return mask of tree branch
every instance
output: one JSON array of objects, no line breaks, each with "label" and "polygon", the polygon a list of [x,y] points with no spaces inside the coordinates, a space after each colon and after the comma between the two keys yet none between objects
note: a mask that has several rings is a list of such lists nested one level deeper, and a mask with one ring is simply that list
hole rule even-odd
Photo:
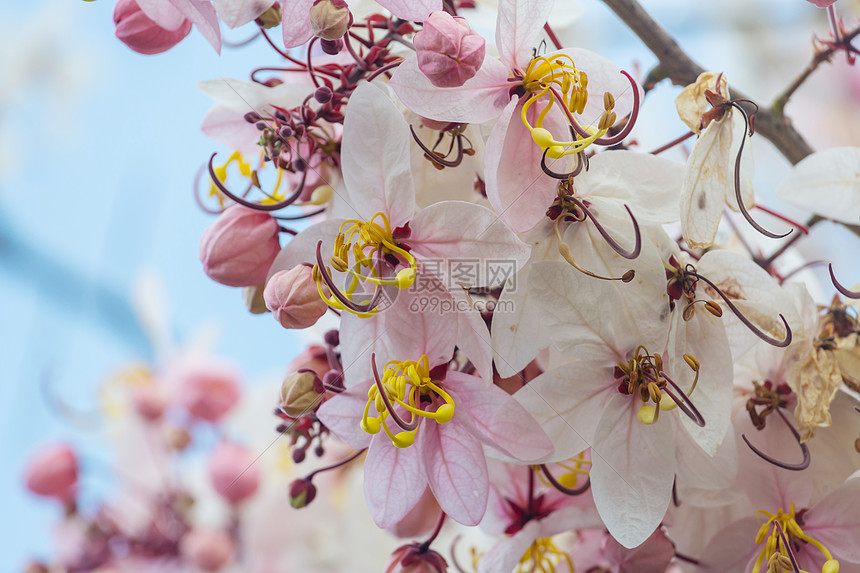
[{"label": "tree branch", "polygon": [[[643,42],[659,60],[659,66],[649,74],[646,80],[646,87],[664,78],[671,79],[675,85],[685,86],[694,82],[705,70],[688,56],[677,43],[641,6],[636,0],[602,0]],[[814,151],[805,140],[793,127],[789,119],[771,109],[761,106],[755,117],[756,131],[771,142],[787,160],[795,165]],[[753,99],[733,89],[733,96],[742,99]]]}]

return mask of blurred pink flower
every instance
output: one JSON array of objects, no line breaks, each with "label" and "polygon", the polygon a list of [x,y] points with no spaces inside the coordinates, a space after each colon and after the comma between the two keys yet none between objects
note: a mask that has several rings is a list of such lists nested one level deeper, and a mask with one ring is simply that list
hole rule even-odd
[{"label": "blurred pink flower", "polygon": [[176,377],[177,382],[180,386],[179,393],[179,400],[193,417],[211,422],[216,422],[234,406],[239,399],[240,393],[238,376],[232,369],[221,364],[197,362],[180,366],[177,373],[170,373]]},{"label": "blurred pink flower", "polygon": [[27,489],[38,495],[55,498],[67,502],[74,499],[78,477],[78,461],[75,453],[70,446],[63,444],[55,444],[43,448],[31,459],[26,470],[25,480]]},{"label": "blurred pink flower", "polygon": [[217,446],[210,459],[209,466],[210,476],[215,490],[230,503],[237,504],[252,496],[258,490],[260,482],[260,468],[254,464],[255,460],[250,451],[239,445],[224,441]]},{"label": "blurred pink flower", "polygon": [[222,568],[231,558],[234,552],[234,543],[230,535],[223,530],[211,529],[193,529],[181,539],[180,552],[197,567],[205,571],[216,571]]}]

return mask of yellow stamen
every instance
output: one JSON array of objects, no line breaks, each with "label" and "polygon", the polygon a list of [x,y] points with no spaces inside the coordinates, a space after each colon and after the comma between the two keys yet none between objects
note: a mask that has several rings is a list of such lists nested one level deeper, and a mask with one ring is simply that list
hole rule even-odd
[{"label": "yellow stamen", "polygon": [[[806,534],[797,521],[793,502],[788,513],[781,508],[774,514],[761,510],[757,512],[757,516],[763,516],[768,519],[760,526],[755,538],[755,543],[760,546],[764,541],[764,545],[755,562],[751,573],[761,573],[763,564],[767,563],[766,571],[772,571],[781,573],[793,571],[789,554],[794,551],[791,547],[793,540],[800,540],[812,545],[823,555],[826,561],[822,568],[822,573],[838,573],[839,565],[830,552],[822,543]],[[785,542],[780,532],[780,528],[785,536]]]},{"label": "yellow stamen", "polygon": [[570,573],[574,573],[574,565],[570,556],[567,552],[563,551],[553,542],[551,538],[537,538],[527,550],[521,559],[515,573],[556,573],[558,565],[563,564]]},{"label": "yellow stamen", "polygon": [[[347,289],[341,292],[351,302],[360,280],[379,286],[394,286],[402,290],[410,287],[415,281],[417,274],[417,260],[407,251],[399,246],[393,235],[389,220],[383,213],[378,212],[368,221],[354,219],[343,221],[336,239],[330,263],[338,271],[352,275],[352,279]],[[406,261],[409,266],[397,272],[394,278],[380,278],[374,261],[387,254],[392,254]],[[330,307],[339,310],[346,310],[360,317],[374,316],[376,309],[370,309],[366,312],[357,311],[342,304],[335,295],[327,296],[322,291],[322,276],[315,276],[321,295]],[[352,258],[354,264],[349,263]],[[370,272],[361,272],[365,269]]]},{"label": "yellow stamen", "polygon": [[[561,110],[569,119],[572,113],[582,114],[588,99],[586,74],[577,69],[571,57],[565,54],[559,54],[551,58],[537,57],[529,63],[522,83],[528,98],[521,111],[521,118],[525,126],[529,129],[536,144],[552,158],[559,158],[580,152],[604,135],[614,123],[614,97],[608,93],[603,96],[606,112],[601,118],[601,126],[597,129],[584,127],[591,135],[586,138],[576,137],[572,140],[556,140],[551,132],[544,128],[544,120],[552,107],[559,106]],[[527,118],[527,111],[537,100],[541,100],[545,104],[532,125]]]},{"label": "yellow stamen", "polygon": [[[448,423],[454,415],[455,405],[452,396],[440,387],[440,383],[431,379],[429,361],[427,355],[422,355],[418,361],[390,361],[386,365],[379,385],[373,384],[368,391],[368,398],[360,424],[365,432],[375,434],[382,430],[397,448],[404,448],[413,444],[417,433],[417,426],[411,430],[401,428],[401,432],[395,434],[389,427],[387,419],[393,415],[389,407],[401,406],[398,415],[402,421],[411,426],[415,424],[419,418],[434,420],[440,424]],[[427,411],[422,404],[422,397],[429,397],[431,405],[442,401],[434,411]],[[408,412],[410,416],[409,420],[403,420],[402,416]],[[385,400],[379,390],[380,384],[385,394]],[[371,416],[371,407],[375,410],[377,416]],[[394,421],[395,427],[400,426]]]}]

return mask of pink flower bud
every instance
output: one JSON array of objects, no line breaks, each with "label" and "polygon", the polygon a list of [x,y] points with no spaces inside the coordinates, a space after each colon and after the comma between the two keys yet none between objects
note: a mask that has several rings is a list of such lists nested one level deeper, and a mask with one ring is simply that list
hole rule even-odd
[{"label": "pink flower bud", "polygon": [[310,9],[309,14],[311,26],[314,34],[324,40],[333,41],[342,38],[349,28],[352,18],[348,6],[344,0],[316,0]]},{"label": "pink flower bud", "polygon": [[483,62],[485,53],[485,40],[472,30],[464,18],[454,17],[443,11],[433,12],[424,22],[422,30],[415,35],[414,42],[417,53],[419,67],[435,87],[456,87],[461,86],[476,74]]},{"label": "pink flower bud", "polygon": [[272,276],[265,287],[264,296],[267,307],[282,326],[288,329],[300,329],[312,326],[324,315],[327,309],[327,305],[320,295],[316,282],[312,279],[312,269],[304,265],[299,265],[287,271],[281,271]]},{"label": "pink flower bud", "polygon": [[289,490],[289,502],[292,507],[296,509],[301,509],[309,505],[316,497],[317,490],[312,481],[304,478],[295,479],[290,485]]},{"label": "pink flower bud", "polygon": [[244,447],[228,442],[221,442],[213,453],[209,463],[209,470],[214,489],[230,503],[237,504],[251,496],[256,492],[259,486],[260,476],[259,468],[254,462],[254,456]]},{"label": "pink flower bud", "polygon": [[62,501],[70,501],[74,499],[78,475],[78,463],[75,453],[67,444],[56,444],[44,448],[31,459],[25,474],[26,487],[35,494],[48,497],[53,497]]},{"label": "pink flower bud", "polygon": [[314,371],[321,379],[331,368],[326,353],[325,347],[318,345],[311,345],[306,351],[294,359],[287,367],[286,372],[291,373],[303,369],[309,369]]},{"label": "pink flower bud", "polygon": [[836,2],[836,0],[806,0],[813,4],[817,6],[817,7],[824,8],[828,7]]},{"label": "pink flower bud", "polygon": [[180,544],[180,553],[195,566],[204,571],[216,571],[223,567],[231,558],[234,552],[234,542],[228,533],[222,530],[204,529],[193,529],[182,538]]},{"label": "pink flower bud", "polygon": [[119,0],[116,4],[113,17],[116,26],[115,35],[132,50],[139,53],[150,55],[165,52],[177,44],[189,34],[192,26],[191,22],[183,17],[176,10],[176,17],[171,19],[175,22],[175,27],[167,28],[161,26],[148,17],[141,9],[135,0]]},{"label": "pink flower bud", "polygon": [[384,573],[447,573],[447,563],[443,557],[435,551],[429,549],[422,551],[420,546],[417,542],[412,544],[401,546],[393,552]]},{"label": "pink flower bud", "polygon": [[264,283],[270,267],[280,250],[279,237],[279,226],[276,219],[267,213],[239,205],[234,205],[224,211],[202,236],[199,251],[199,258],[207,275],[215,281],[228,286],[256,286]]},{"label": "pink flower bud", "polygon": [[238,400],[240,395],[238,378],[235,372],[231,369],[222,365],[201,362],[180,367],[180,372],[176,373],[176,377],[180,385],[179,400],[193,417],[211,422],[216,422],[234,406]]},{"label": "pink flower bud", "polygon": [[161,418],[168,404],[168,399],[162,388],[154,384],[147,384],[135,389],[133,396],[133,405],[138,414],[143,418],[149,421],[154,421]]}]

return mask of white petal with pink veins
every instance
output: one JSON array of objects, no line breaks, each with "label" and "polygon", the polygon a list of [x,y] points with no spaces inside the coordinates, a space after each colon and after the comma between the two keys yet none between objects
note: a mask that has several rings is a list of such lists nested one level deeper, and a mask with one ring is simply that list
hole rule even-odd
[{"label": "white petal with pink veins", "polygon": [[545,24],[553,6],[553,0],[500,0],[499,4],[496,31],[496,45],[501,59],[509,68],[518,68],[524,71],[532,57],[532,50],[537,47]]},{"label": "white petal with pink veins", "polygon": [[395,16],[404,20],[423,22],[430,13],[442,9],[442,0],[377,0],[377,3],[390,11]]},{"label": "white petal with pink veins", "polygon": [[365,473],[364,491],[368,507],[377,526],[384,529],[391,527],[403,519],[418,502],[423,494],[427,483],[424,464],[419,448],[415,445],[405,448],[396,448],[385,434],[378,434],[371,443],[364,463]]},{"label": "white petal with pink veins", "polygon": [[291,0],[282,4],[283,15],[282,22],[283,41],[286,48],[292,48],[300,46],[310,40],[313,36],[313,32],[310,21],[310,9],[316,0]]},{"label": "white petal with pink veins", "polygon": [[343,174],[349,194],[349,203],[365,220],[369,220],[379,211],[388,217],[392,229],[404,225],[412,216],[416,208],[414,186],[410,168],[409,146],[413,144],[406,122],[391,100],[375,85],[363,81],[350,97],[343,133],[341,158]]},{"label": "white petal with pink veins", "polygon": [[273,5],[275,0],[213,0],[216,11],[219,17],[226,25],[232,29],[241,26],[250,22],[259,16]]}]

